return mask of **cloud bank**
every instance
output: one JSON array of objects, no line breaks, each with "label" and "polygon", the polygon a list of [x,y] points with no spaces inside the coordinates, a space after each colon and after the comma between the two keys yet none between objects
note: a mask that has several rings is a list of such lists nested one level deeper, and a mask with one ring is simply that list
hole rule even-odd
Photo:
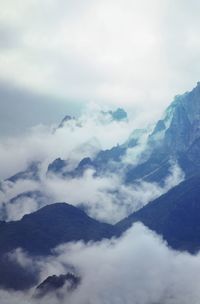
[{"label": "cloud bank", "polygon": [[76,290],[70,293],[64,288],[58,291],[59,296],[57,298],[54,292],[39,300],[34,299],[34,289],[30,290],[24,293],[7,292],[5,289],[0,291],[1,304],[30,303],[39,303],[43,304],[48,303],[55,304],[59,303],[82,304],[117,304],[151,304],[155,303],[172,304],[197,304],[200,300],[199,290],[200,270],[200,255],[193,256],[187,253],[174,251],[168,248],[166,243],[158,236],[140,224],[136,224],[119,239],[114,239],[86,245],[81,242],[63,245],[57,248],[53,257],[41,258],[36,260],[32,259],[20,251],[16,252],[15,257],[21,265],[35,267],[40,267],[40,281],[44,280],[48,275],[64,273],[72,265],[75,267],[76,271],[81,277],[81,283]]}]

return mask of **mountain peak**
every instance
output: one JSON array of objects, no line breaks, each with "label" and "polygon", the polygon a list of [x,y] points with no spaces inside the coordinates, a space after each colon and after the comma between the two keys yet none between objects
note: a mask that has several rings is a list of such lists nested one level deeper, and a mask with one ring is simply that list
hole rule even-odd
[{"label": "mountain peak", "polygon": [[114,111],[109,111],[109,112],[111,115],[113,119],[114,120],[119,121],[123,120],[127,120],[128,118],[128,116],[125,110],[121,108],[119,108]]},{"label": "mountain peak", "polygon": [[110,116],[113,121],[126,121],[128,118],[127,112],[122,108],[117,108],[116,110],[112,111],[113,110],[106,111],[102,111],[100,112],[104,115],[106,115]]}]

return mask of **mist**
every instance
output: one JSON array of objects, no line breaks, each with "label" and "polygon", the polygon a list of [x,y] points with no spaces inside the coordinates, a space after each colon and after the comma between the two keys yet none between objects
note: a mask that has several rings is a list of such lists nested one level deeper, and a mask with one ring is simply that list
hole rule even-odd
[{"label": "mist", "polygon": [[[120,121],[113,120],[109,113],[108,108],[100,107],[95,104],[91,104],[78,119],[67,120],[61,128],[55,125],[47,126],[36,126],[25,135],[17,138],[10,138],[0,143],[0,160],[2,181],[0,192],[0,205],[3,210],[3,220],[19,220],[26,214],[36,211],[45,205],[57,202],[65,202],[84,209],[91,217],[107,223],[115,223],[141,208],[148,203],[166,192],[184,180],[184,173],[176,162],[172,161],[169,173],[162,184],[146,182],[141,180],[129,185],[124,182],[124,171],[127,165],[136,166],[140,159],[141,152],[148,148],[147,141],[153,125],[148,130],[136,131],[140,124],[140,120],[133,120],[128,119]],[[66,169],[70,172],[74,170],[81,160],[85,157],[94,158],[99,151],[111,148],[125,143],[136,132],[142,135],[135,147],[127,149],[126,154],[122,157],[120,165],[115,162],[108,162],[106,172],[99,173],[93,168],[86,169],[82,176],[73,177],[51,172],[47,174],[49,164],[58,158],[66,160]],[[4,180],[12,175],[27,169],[32,162],[37,165],[37,179],[31,172],[14,180]],[[113,166],[120,169],[113,171]]]}]

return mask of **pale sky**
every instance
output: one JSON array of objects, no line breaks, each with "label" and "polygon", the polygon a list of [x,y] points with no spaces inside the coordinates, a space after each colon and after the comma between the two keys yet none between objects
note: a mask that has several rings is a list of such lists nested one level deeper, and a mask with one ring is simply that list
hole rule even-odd
[{"label": "pale sky", "polygon": [[[5,118],[10,110],[11,121],[17,129],[27,119],[27,126],[30,120],[36,123],[44,121],[58,120],[67,113],[79,113],[78,109],[91,101],[102,104],[108,104],[114,107],[122,106],[126,109],[136,109],[148,112],[153,116],[161,112],[172,100],[174,95],[193,89],[200,77],[200,20],[199,16],[200,4],[198,0],[103,0],[0,0],[1,5],[0,22],[0,122],[4,121],[4,129],[6,129],[6,122]],[[14,122],[15,110],[20,109],[21,118]],[[9,91],[14,92],[11,99]],[[41,114],[36,115],[33,108]]]}]

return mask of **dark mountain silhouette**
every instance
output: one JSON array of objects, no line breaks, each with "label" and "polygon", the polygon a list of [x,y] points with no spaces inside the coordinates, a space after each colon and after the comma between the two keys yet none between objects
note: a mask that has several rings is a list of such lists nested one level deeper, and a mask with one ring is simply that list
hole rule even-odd
[{"label": "dark mountain silhouette", "polygon": [[146,226],[152,230],[163,236],[163,237],[173,249],[184,250],[194,253],[200,249],[200,176],[196,176],[185,181],[172,189],[168,192],[150,203],[138,211],[132,214],[117,224],[117,228],[122,232],[126,231],[134,222],[141,222]]},{"label": "dark mountain silhouette", "polygon": [[78,276],[72,273],[68,273],[66,274],[62,274],[58,276],[54,275],[48,277],[41,283],[36,287],[36,292],[35,297],[38,298],[44,297],[47,294],[53,292],[54,294],[60,289],[64,287],[65,288],[67,292],[71,292],[77,288],[81,281],[81,278]]},{"label": "dark mountain silhouette", "polygon": [[32,255],[47,255],[52,254],[51,249],[58,245],[66,242],[82,240],[85,242],[92,241],[98,241],[104,238],[118,237],[130,227],[134,222],[140,222],[163,237],[173,249],[184,250],[194,253],[200,249],[200,177],[196,176],[183,182],[165,194],[118,223],[114,226],[107,224],[101,223],[89,217],[82,211],[70,205],[63,203],[59,203],[47,206],[32,214],[24,216],[22,220],[8,223],[0,222],[0,285],[11,288],[18,289],[23,289],[34,285],[38,278],[37,273],[32,273],[30,269],[25,269],[16,264],[8,259],[5,254],[19,247],[20,247]]},{"label": "dark mountain silhouette", "polygon": [[98,221],[91,218],[83,211],[71,205],[64,203],[58,203],[46,206],[31,214],[25,215],[20,221],[4,222],[0,222],[0,254],[6,253],[19,247],[31,254],[42,255],[50,254],[52,249],[59,244],[72,241],[82,240],[86,242],[91,241],[98,241],[104,238],[109,238],[115,234],[115,230],[113,226],[108,224],[98,222]]},{"label": "dark mountain silhouette", "polygon": [[34,213],[24,216],[20,221],[6,222],[0,221],[0,286],[17,290],[21,290],[29,288],[37,283],[39,269],[31,269],[22,267],[9,257],[10,252],[18,248],[21,248],[31,256],[46,256],[53,253],[51,249],[63,243],[80,240],[85,242],[94,241],[99,241],[105,238],[109,238],[116,235],[116,228],[111,225],[99,222],[91,218],[84,211],[65,203],[56,203],[42,208]]}]

